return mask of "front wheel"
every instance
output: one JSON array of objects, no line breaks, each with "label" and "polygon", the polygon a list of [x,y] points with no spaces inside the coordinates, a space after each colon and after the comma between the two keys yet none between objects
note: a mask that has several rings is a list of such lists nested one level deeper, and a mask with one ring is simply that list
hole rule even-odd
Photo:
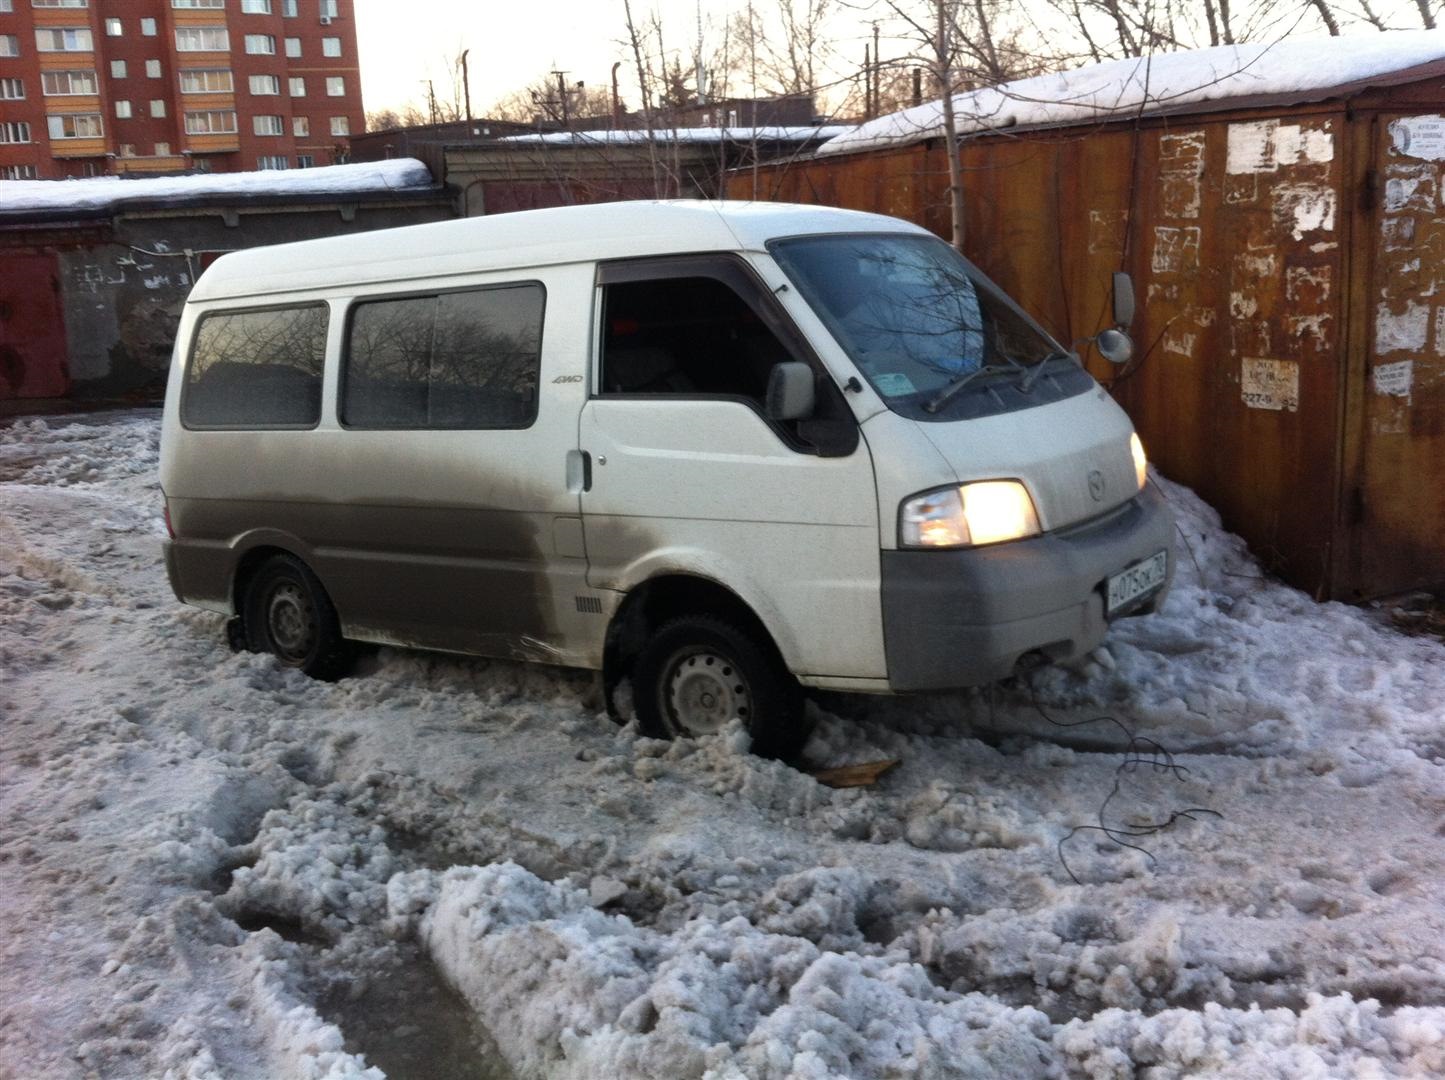
[{"label": "front wheel", "polygon": [[294,667],[315,678],[329,681],[339,678],[349,670],[353,659],[352,644],[342,637],[336,611],[320,582],[303,562],[288,555],[276,555],[263,564],[252,577],[246,588],[244,608],[244,634],[250,650],[271,653],[284,665]]},{"label": "front wheel", "polygon": [[801,689],[770,649],[733,623],[710,616],[684,616],[665,623],[640,653],[635,669],[635,706],[642,733],[657,738],[694,737],[716,733],[734,720],[740,720],[751,734],[753,752],[766,757],[791,757],[800,752],[807,738]]}]

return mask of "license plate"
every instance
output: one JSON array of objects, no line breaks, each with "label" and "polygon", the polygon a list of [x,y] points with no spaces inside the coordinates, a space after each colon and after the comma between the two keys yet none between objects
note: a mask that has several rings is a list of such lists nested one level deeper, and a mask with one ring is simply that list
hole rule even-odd
[{"label": "license plate", "polygon": [[1118,612],[1161,587],[1167,578],[1168,556],[1166,551],[1161,551],[1107,579],[1107,615],[1112,618]]}]

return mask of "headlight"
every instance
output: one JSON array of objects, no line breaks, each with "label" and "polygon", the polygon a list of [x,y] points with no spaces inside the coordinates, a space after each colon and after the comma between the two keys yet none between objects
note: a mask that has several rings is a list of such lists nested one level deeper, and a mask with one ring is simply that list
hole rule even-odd
[{"label": "headlight", "polygon": [[1038,535],[1040,529],[1035,509],[1025,487],[1016,480],[976,482],[929,492],[906,500],[900,508],[900,545],[907,548],[952,548],[988,544]]},{"label": "headlight", "polygon": [[1143,490],[1147,482],[1147,459],[1142,443],[1136,432],[1131,435],[1130,445],[1136,472],[1136,476],[1139,490]]}]

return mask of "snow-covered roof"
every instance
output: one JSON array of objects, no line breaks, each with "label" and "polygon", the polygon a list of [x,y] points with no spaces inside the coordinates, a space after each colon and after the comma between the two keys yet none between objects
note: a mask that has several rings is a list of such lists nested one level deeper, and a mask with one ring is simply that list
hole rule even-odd
[{"label": "snow-covered roof", "polygon": [[[773,126],[718,128],[713,127],[673,129],[655,128],[650,135],[657,142],[714,144],[724,142],[750,142],[754,141],[801,142],[819,138],[832,139],[854,129],[848,125],[825,125],[821,126]],[[505,137],[496,141],[504,144],[617,145],[645,144],[650,136],[646,130],[624,129],[574,132],[536,133]]]},{"label": "snow-covered roof", "polygon": [[396,159],[387,161],[329,166],[305,169],[203,174],[165,177],[125,178],[112,176],[64,180],[0,181],[0,212],[57,210],[88,211],[113,209],[129,203],[163,201],[181,203],[224,196],[244,200],[276,197],[369,194],[433,189],[435,185],[426,166],[415,159]]},{"label": "snow-covered roof", "polygon": [[[1357,88],[1427,64],[1445,61],[1445,30],[1408,31],[1215,47],[1107,62],[1064,72],[1042,75],[954,96],[957,130],[962,135],[1128,119],[1141,115],[1225,107],[1238,99],[1268,97],[1308,100],[1344,88]],[[823,144],[816,152],[821,155],[848,153],[920,141],[944,134],[941,99],[869,121]]]}]

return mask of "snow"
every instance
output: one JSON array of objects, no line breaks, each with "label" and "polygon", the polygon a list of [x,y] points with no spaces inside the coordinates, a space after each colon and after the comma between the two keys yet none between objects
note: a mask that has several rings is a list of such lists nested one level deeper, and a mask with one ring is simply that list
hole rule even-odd
[{"label": "snow", "polygon": [[[816,139],[831,139],[854,129],[849,125],[824,125],[820,126],[763,126],[743,128],[705,128],[654,129],[650,135],[653,140],[665,143],[707,143],[769,141],[789,141],[804,142]],[[644,130],[623,129],[593,131],[536,133],[504,137],[496,141],[504,144],[559,145],[640,145],[648,143],[649,133]]]},{"label": "snow", "polygon": [[[0,436],[0,986],[0,1074],[30,1077],[777,1077],[1401,1077],[1445,1074],[1445,644],[1396,632],[1371,611],[1317,602],[1262,575],[1242,545],[1190,491],[1157,477],[1181,524],[1178,584],[1159,616],[1121,621],[1092,658],[989,691],[926,699],[822,698],[807,758],[816,767],[899,757],[875,787],[834,790],[788,765],[751,758],[741,731],[665,744],[608,721],[585,674],[381,648],[352,677],[326,685],[225,647],[219,617],[175,603],[159,562],[158,415],[136,412],[12,421]],[[1087,831],[1117,780],[1105,820],[1115,828],[1206,808],[1126,847]],[[1059,728],[1105,715],[1175,751],[1178,774],[1120,754],[1127,735],[1111,722]]]},{"label": "snow", "polygon": [[47,209],[111,209],[135,201],[164,199],[181,201],[218,196],[253,198],[302,195],[338,195],[433,189],[435,185],[425,164],[413,159],[395,159],[385,161],[328,166],[307,169],[205,174],[146,178],[122,178],[113,176],[63,180],[0,181],[0,212]]},{"label": "snow", "polygon": [[[1138,116],[1226,105],[1230,99],[1283,95],[1309,100],[1333,89],[1377,79],[1424,64],[1445,60],[1445,30],[1420,30],[1221,46],[1119,60],[1023,79],[959,95],[954,98],[957,131],[961,136],[1031,128],[1127,120]],[[942,101],[933,101],[868,121],[816,148],[819,155],[842,154],[920,141],[943,136]]]}]

